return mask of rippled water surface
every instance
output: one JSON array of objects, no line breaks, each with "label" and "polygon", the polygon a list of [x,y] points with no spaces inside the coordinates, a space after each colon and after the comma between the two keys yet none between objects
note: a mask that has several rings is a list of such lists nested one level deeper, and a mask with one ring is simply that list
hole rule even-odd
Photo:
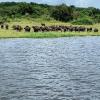
[{"label": "rippled water surface", "polygon": [[0,100],[100,100],[100,37],[72,37],[70,38],[46,39],[4,39],[0,40]]}]

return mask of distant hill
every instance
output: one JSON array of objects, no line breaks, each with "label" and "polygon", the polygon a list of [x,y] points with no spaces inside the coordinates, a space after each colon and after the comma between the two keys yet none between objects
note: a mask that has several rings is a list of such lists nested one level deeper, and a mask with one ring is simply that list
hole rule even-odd
[{"label": "distant hill", "polygon": [[22,18],[24,15],[24,17],[37,18],[43,18],[47,20],[51,20],[53,19],[58,20],[64,22],[70,22],[74,24],[89,24],[100,23],[100,9],[94,8],[95,7],[83,8],[75,7],[74,5],[68,6],[64,4],[59,5],[55,6],[44,4],[39,4],[31,2],[32,3],[18,2],[1,2],[0,5],[0,21],[6,22],[7,21],[9,20],[7,19]]}]

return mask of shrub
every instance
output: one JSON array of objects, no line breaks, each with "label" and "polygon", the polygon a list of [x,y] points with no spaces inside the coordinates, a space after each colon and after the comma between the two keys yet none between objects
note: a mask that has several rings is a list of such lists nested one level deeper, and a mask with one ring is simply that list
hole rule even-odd
[{"label": "shrub", "polygon": [[73,19],[73,12],[72,8],[65,6],[67,5],[61,4],[63,5],[56,6],[52,11],[52,12],[51,16],[55,19],[61,21],[65,21],[66,22],[72,19]]},{"label": "shrub", "polygon": [[72,24],[81,25],[92,25],[93,23],[94,22],[90,19],[86,18],[82,18],[75,20],[71,22]]}]

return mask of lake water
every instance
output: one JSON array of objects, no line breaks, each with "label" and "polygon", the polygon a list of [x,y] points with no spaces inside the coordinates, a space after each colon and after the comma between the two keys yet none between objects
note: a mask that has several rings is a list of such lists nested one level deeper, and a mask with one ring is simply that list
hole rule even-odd
[{"label": "lake water", "polygon": [[100,37],[71,37],[69,38],[45,39],[1,39],[0,42],[0,100],[100,100]]}]

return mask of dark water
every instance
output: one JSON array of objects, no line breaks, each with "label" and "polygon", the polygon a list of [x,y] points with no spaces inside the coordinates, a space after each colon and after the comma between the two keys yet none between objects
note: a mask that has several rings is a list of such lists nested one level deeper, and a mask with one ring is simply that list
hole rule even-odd
[{"label": "dark water", "polygon": [[10,39],[0,40],[0,100],[100,100],[100,37],[73,37],[71,38],[47,39]]}]

